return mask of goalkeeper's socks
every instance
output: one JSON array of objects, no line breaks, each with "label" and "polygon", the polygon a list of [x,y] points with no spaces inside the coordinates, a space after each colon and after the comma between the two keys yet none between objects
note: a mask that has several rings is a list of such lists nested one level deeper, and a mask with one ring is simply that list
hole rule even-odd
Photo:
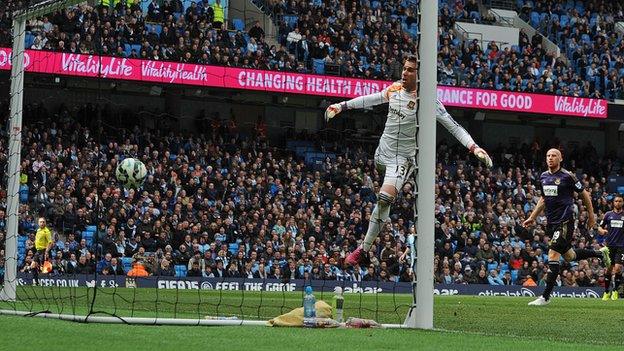
[{"label": "goalkeeper's socks", "polygon": [[556,280],[559,274],[560,269],[560,265],[559,261],[549,261],[548,265],[550,270],[547,277],[546,282],[546,287],[542,295],[545,300],[549,300],[551,294],[556,282]]},{"label": "goalkeeper's socks", "polygon": [[611,274],[605,274],[605,293],[609,293],[611,290]]},{"label": "goalkeeper's socks", "polygon": [[368,228],[362,247],[366,253],[369,251],[373,243],[379,234],[383,226],[386,222],[389,217],[390,209],[390,205],[381,205],[377,203],[371,214]]},{"label": "goalkeeper's socks", "polygon": [[614,285],[613,289],[614,291],[619,289],[620,284],[621,286],[622,280],[622,272],[615,274],[614,279]]},{"label": "goalkeeper's socks", "polygon": [[598,258],[602,258],[603,256],[602,252],[598,251],[599,250],[581,249],[575,249],[574,251],[576,255],[576,259],[574,260],[580,260],[594,257]]}]

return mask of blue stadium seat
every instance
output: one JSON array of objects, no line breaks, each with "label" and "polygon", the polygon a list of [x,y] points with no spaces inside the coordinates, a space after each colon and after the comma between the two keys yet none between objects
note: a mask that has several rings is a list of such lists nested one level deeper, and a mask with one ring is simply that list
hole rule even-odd
[{"label": "blue stadium seat", "polygon": [[[131,54],[132,46],[129,44],[124,44],[124,51],[126,55],[126,56],[130,56]],[[138,52],[137,53],[138,55]]]},{"label": "blue stadium seat", "polygon": [[232,21],[233,26],[236,31],[244,31],[245,29],[245,24],[243,20],[238,18],[234,18]]},{"label": "blue stadium seat", "polygon": [[175,273],[175,277],[186,277],[187,273],[187,266],[183,265],[175,265],[174,268]]},{"label": "blue stadium seat", "polygon": [[123,268],[126,273],[132,268],[132,260],[134,260],[130,257],[122,257],[121,259]]},{"label": "blue stadium seat", "polygon": [[590,28],[594,28],[595,27],[597,23],[597,19],[596,17],[592,17],[591,19],[590,17],[590,23],[589,21]]},{"label": "blue stadium seat", "polygon": [[531,12],[530,19],[530,25],[536,28],[539,26],[540,18],[540,17],[539,13],[535,12]]},{"label": "blue stadium seat", "polygon": [[148,33],[152,33],[153,29],[157,33],[155,34],[160,35],[162,31],[162,26],[159,24],[146,24],[146,28]]},{"label": "blue stadium seat", "polygon": [[284,18],[285,23],[291,28],[295,28],[293,27],[297,24],[298,18],[298,16],[294,15],[285,15]]},{"label": "blue stadium seat", "polygon": [[322,59],[313,59],[313,72],[319,74],[324,74],[325,72],[325,61]]},{"label": "blue stadium seat", "polygon": [[142,11],[144,16],[147,16],[148,11],[149,7],[149,4],[152,2],[150,1],[141,1],[140,4],[141,11]]},{"label": "blue stadium seat", "polygon": [[228,247],[229,252],[233,254],[237,254],[239,248],[239,244],[237,243],[230,243]]},{"label": "blue stadium seat", "polygon": [[25,48],[27,49],[31,49],[29,48],[33,45],[35,38],[35,37],[33,34],[29,33],[25,33]]},{"label": "blue stadium seat", "polygon": [[511,270],[511,277],[513,282],[516,282],[518,277],[518,272],[520,271],[516,270]]}]

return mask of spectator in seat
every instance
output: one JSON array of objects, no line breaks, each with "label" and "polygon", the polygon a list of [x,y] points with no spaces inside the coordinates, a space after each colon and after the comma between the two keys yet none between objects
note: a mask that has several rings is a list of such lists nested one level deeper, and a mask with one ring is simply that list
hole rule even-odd
[{"label": "spectator in seat", "polygon": [[253,26],[249,31],[249,36],[257,41],[258,41],[265,36],[265,33],[261,25],[260,21],[256,21]]},{"label": "spectator in seat", "polygon": [[110,274],[114,275],[118,275],[122,276],[126,274],[125,273],[123,267],[119,262],[118,258],[113,257],[110,261],[109,270]]},{"label": "spectator in seat", "polygon": [[160,267],[158,271],[158,276],[167,276],[171,277],[176,275],[175,274],[174,269],[169,261],[165,259],[164,258],[161,262]]},{"label": "spectator in seat", "polygon": [[489,284],[489,283],[486,271],[483,267],[482,269],[480,269],[476,278],[474,282],[477,284]]},{"label": "spectator in seat", "polygon": [[512,274],[508,271],[507,270],[504,274],[503,278],[502,276],[503,285],[513,285],[513,281],[511,275]]},{"label": "spectator in seat", "polygon": [[148,7],[148,11],[147,16],[148,21],[152,21],[157,22],[161,20],[162,15],[160,6],[157,0],[152,0]]},{"label": "spectator in seat", "polygon": [[503,281],[499,276],[497,270],[493,269],[490,271],[490,275],[488,277],[488,281],[489,285],[505,285]]},{"label": "spectator in seat", "polygon": [[87,260],[86,256],[82,255],[79,259],[76,267],[74,271],[75,274],[92,274],[93,270],[91,265]]}]

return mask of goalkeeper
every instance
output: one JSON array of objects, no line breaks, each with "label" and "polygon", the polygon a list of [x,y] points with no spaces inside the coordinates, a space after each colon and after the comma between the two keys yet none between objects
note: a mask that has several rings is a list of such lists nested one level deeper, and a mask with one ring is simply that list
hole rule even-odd
[{"label": "goalkeeper", "polygon": [[[402,72],[402,79],[379,92],[329,106],[325,113],[325,117],[328,121],[344,110],[365,108],[389,102],[389,110],[384,130],[374,156],[377,168],[381,172],[385,172],[383,184],[377,196],[378,200],[371,215],[367,233],[363,242],[358,248],[347,256],[345,263],[351,266],[363,262],[382,227],[389,219],[390,209],[405,181],[414,172],[417,146],[416,134],[418,129],[418,105],[417,82],[418,58],[412,55],[407,58],[404,64]],[[463,128],[450,116],[441,103],[437,101],[436,119],[462,144],[488,167],[492,167],[492,161],[486,152],[475,143],[469,133]]]}]

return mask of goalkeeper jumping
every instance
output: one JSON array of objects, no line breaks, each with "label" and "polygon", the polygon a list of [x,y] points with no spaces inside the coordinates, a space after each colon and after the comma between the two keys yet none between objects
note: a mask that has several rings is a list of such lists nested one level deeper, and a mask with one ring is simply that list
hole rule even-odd
[{"label": "goalkeeper jumping", "polygon": [[[364,261],[372,245],[384,224],[389,221],[390,208],[397,196],[398,192],[414,170],[417,145],[416,135],[418,128],[418,105],[417,82],[418,58],[412,55],[407,58],[404,64],[402,72],[402,80],[393,84],[379,92],[329,106],[325,113],[325,119],[328,121],[339,113],[349,109],[361,109],[389,102],[389,110],[384,130],[374,156],[376,165],[380,172],[385,172],[383,184],[377,196],[378,200],[371,215],[367,233],[362,244],[345,258],[345,264],[353,266]],[[492,167],[492,161],[487,152],[478,146],[473,140],[469,133],[450,116],[440,101],[437,101],[436,119],[462,144],[489,168]]]}]

